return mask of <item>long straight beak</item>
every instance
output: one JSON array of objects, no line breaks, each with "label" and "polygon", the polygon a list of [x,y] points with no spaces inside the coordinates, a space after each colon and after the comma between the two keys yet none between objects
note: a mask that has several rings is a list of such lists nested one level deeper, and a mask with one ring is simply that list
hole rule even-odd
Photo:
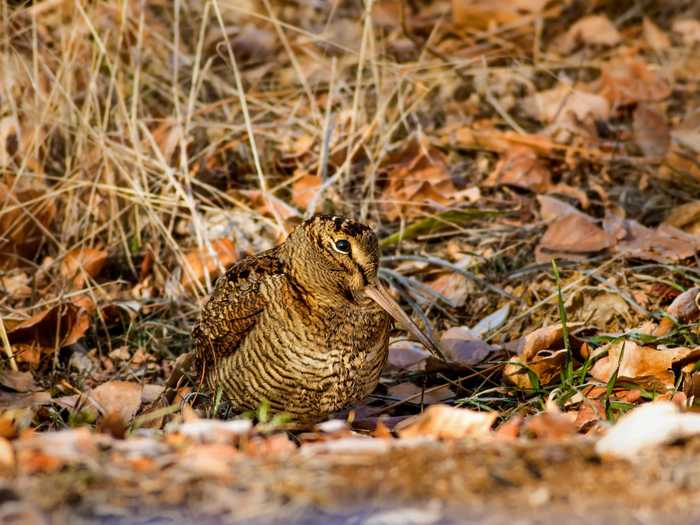
[{"label": "long straight beak", "polygon": [[410,333],[433,354],[439,359],[443,361],[447,361],[442,351],[436,343],[425,335],[419,328],[401,308],[378,281],[373,285],[369,285],[365,287],[365,294],[374,301],[390,315],[405,329]]}]

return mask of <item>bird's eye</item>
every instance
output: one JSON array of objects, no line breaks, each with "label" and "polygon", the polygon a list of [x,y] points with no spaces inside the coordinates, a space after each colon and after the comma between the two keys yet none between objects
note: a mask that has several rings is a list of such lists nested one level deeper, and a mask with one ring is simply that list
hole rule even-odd
[{"label": "bird's eye", "polygon": [[344,239],[343,239],[335,241],[334,246],[335,251],[345,254],[349,254],[351,249],[351,247],[350,242]]}]

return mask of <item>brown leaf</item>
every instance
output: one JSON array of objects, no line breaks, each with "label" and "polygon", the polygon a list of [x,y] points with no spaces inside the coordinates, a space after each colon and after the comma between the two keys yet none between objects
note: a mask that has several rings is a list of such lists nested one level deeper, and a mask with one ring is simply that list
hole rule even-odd
[{"label": "brown leaf", "polygon": [[544,326],[536,330],[505,345],[507,350],[523,357],[526,361],[532,359],[538,351],[548,349],[560,347],[562,343],[562,330],[561,325]]},{"label": "brown leaf", "polygon": [[401,422],[395,428],[401,438],[428,436],[440,439],[460,439],[466,437],[485,437],[491,434],[491,427],[498,415],[496,412],[477,412],[472,410],[444,405],[432,405],[419,415]]},{"label": "brown leaf", "polygon": [[643,22],[643,35],[644,39],[651,48],[658,53],[659,52],[669,49],[671,46],[671,41],[669,36],[664,32],[648,17],[644,17]]},{"label": "brown leaf", "polygon": [[537,200],[540,205],[540,213],[543,220],[548,221],[558,218],[564,217],[571,214],[584,214],[573,206],[556,198],[544,195],[537,196]]},{"label": "brown leaf", "polygon": [[578,428],[574,421],[576,419],[569,414],[561,412],[556,405],[549,404],[546,410],[527,419],[524,426],[524,430],[529,433],[540,439],[555,440],[567,438],[577,433]]},{"label": "brown leaf", "polygon": [[667,313],[677,319],[682,323],[690,323],[696,321],[700,316],[700,288],[696,287],[693,287],[678,295],[667,309]]},{"label": "brown leaf", "polygon": [[601,251],[614,246],[614,239],[595,223],[593,219],[583,214],[569,214],[552,222],[540,241],[539,248],[553,252],[584,253],[591,253]]},{"label": "brown leaf", "polygon": [[83,336],[90,326],[90,315],[84,308],[72,303],[64,303],[38,313],[29,319],[18,324],[8,330],[8,337],[12,345],[20,344],[37,345],[43,348],[54,349],[73,344]]},{"label": "brown leaf", "polygon": [[440,275],[428,284],[431,288],[444,297],[453,308],[464,307],[469,291],[469,283],[463,275],[451,272]]},{"label": "brown leaf", "polygon": [[309,174],[305,174],[295,180],[295,181],[292,185],[292,201],[300,210],[306,210],[321,186],[322,182],[319,176]]},{"label": "brown leaf", "polygon": [[94,402],[96,408],[105,416],[109,415],[112,418],[117,417],[121,419],[124,423],[128,423],[135,415],[141,406],[142,394],[142,385],[134,382],[120,381],[109,381],[98,386],[89,393],[88,400]]},{"label": "brown leaf", "polygon": [[187,253],[185,257],[185,263],[186,267],[183,272],[181,279],[182,285],[189,288],[193,287],[195,282],[203,282],[205,278],[205,272],[208,272],[212,281],[221,274],[223,269],[224,270],[238,259],[238,253],[232,241],[226,238],[211,240],[211,246],[215,254],[211,254],[206,247],[198,248]]},{"label": "brown leaf", "polygon": [[661,158],[664,157],[669,147],[671,139],[669,127],[665,115],[658,111],[648,104],[639,104],[634,112],[633,121],[633,129],[634,139],[636,143],[642,151],[645,157]]},{"label": "brown leaf", "polygon": [[593,87],[615,107],[641,102],[655,102],[660,101],[670,96],[671,90],[669,82],[649,67],[647,63],[637,59],[618,59],[609,63],[601,71],[601,77]]},{"label": "brown leaf", "polygon": [[666,224],[662,224],[655,229],[648,228],[633,220],[623,219],[611,213],[607,213],[603,223],[604,229],[619,239],[614,250],[628,257],[657,261],[663,263],[674,262],[691,257],[700,249],[700,237],[689,235],[680,230]]},{"label": "brown leaf", "polygon": [[545,192],[552,186],[551,175],[544,163],[538,157],[533,149],[523,146],[515,146],[504,153],[497,164],[491,177],[495,184],[510,185],[536,192]]},{"label": "brown leaf", "polygon": [[65,278],[73,281],[73,285],[77,288],[81,288],[85,283],[88,277],[95,278],[103,268],[106,262],[108,254],[106,250],[91,248],[77,248],[68,252],[65,256],[60,268],[61,275]]},{"label": "brown leaf", "polygon": [[26,273],[14,270],[0,277],[0,290],[3,290],[8,297],[16,298],[24,298],[32,294],[32,289],[29,287],[30,279]]},{"label": "brown leaf", "polygon": [[569,54],[582,44],[586,45],[609,46],[615,46],[621,42],[621,36],[613,24],[606,16],[600,15],[590,15],[582,18],[572,25],[566,33],[554,45],[560,53]]},{"label": "brown leaf", "polygon": [[697,43],[700,43],[700,21],[695,19],[680,19],[675,21],[672,26],[672,31],[680,35],[683,41],[686,46],[691,46]]},{"label": "brown leaf", "polygon": [[52,201],[46,199],[44,190],[27,189],[23,190],[12,190],[0,182],[0,270],[17,266],[22,258],[31,259],[35,257],[44,234],[42,227],[49,229],[57,211]]},{"label": "brown leaf", "polygon": [[453,21],[456,27],[485,30],[495,25],[500,25],[515,22],[522,17],[522,12],[539,12],[543,10],[548,0],[452,0],[452,9]]},{"label": "brown leaf", "polygon": [[586,321],[587,325],[591,325],[601,329],[608,327],[610,322],[617,317],[622,317],[625,321],[629,320],[629,306],[625,300],[618,294],[612,293],[602,293],[597,295],[593,298],[584,302],[580,316]]},{"label": "brown leaf", "polygon": [[471,367],[481,362],[495,350],[482,340],[468,328],[464,326],[459,327],[453,327],[445,331],[441,336],[440,341],[442,350],[449,362],[467,368]]},{"label": "brown leaf", "polygon": [[562,83],[555,88],[537,93],[522,100],[522,108],[528,114],[544,123],[556,123],[562,126],[567,127],[590,119],[608,121],[610,110],[608,101],[599,95],[574,88],[566,83]]},{"label": "brown leaf", "polygon": [[436,207],[448,205],[454,200],[456,189],[449,174],[444,154],[436,148],[421,144],[414,140],[409,142],[407,146],[388,161],[388,184],[382,195],[384,215],[392,221],[402,216],[415,217],[420,215],[425,207]]},{"label": "brown leaf", "polygon": [[608,355],[597,361],[591,370],[591,376],[600,381],[607,383],[618,367],[618,381],[628,381],[652,390],[663,391],[674,387],[675,381],[675,376],[672,368],[674,364],[680,365],[684,360],[700,358],[700,348],[695,349],[681,348],[659,350],[649,347],[640,346],[636,342],[623,340],[608,344],[598,351],[603,352],[607,349]]},{"label": "brown leaf", "polygon": [[443,402],[450,399],[454,398],[454,392],[446,385],[436,390],[431,389],[428,391],[421,387],[411,382],[405,382],[389,387],[388,391],[391,396],[400,399],[410,399],[415,403],[422,403],[426,405],[431,405]]},{"label": "brown leaf", "polygon": [[523,356],[519,356],[510,360],[504,367],[503,372],[503,379],[508,383],[523,389],[530,389],[535,387],[529,374],[534,374],[537,378],[541,386],[545,386],[559,379],[561,375],[561,371],[566,360],[566,350],[539,350],[534,356],[526,360]]},{"label": "brown leaf", "polygon": [[700,234],[700,200],[694,200],[673,208],[664,221],[664,224],[683,230],[691,234],[696,235]]},{"label": "brown leaf", "polygon": [[37,391],[37,386],[31,373],[32,372],[25,372],[10,370],[0,371],[0,385],[15,391],[23,393],[23,392]]}]

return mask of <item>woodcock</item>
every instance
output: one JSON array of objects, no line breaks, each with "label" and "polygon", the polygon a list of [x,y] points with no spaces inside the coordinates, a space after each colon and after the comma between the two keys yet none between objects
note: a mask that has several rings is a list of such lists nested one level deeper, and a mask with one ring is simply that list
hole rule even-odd
[{"label": "woodcock", "polygon": [[376,235],[368,226],[350,219],[334,216],[316,216],[297,227],[283,244],[265,252],[241,260],[220,277],[193,330],[195,357],[199,373],[213,392],[220,389],[238,411],[255,409],[266,400],[274,411],[285,411],[301,421],[315,421],[365,398],[376,386],[387,358],[392,316],[425,345],[434,350],[434,346],[402,310],[380,284],[377,277],[379,249]]}]

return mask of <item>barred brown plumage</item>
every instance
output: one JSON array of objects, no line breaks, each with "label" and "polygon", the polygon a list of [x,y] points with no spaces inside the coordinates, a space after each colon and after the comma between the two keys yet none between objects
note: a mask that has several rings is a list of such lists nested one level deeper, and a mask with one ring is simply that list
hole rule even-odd
[{"label": "barred brown plumage", "polygon": [[301,421],[318,420],[366,397],[376,386],[386,358],[391,322],[389,314],[399,321],[426,345],[432,345],[380,285],[377,278],[379,253],[377,237],[369,227],[353,220],[334,216],[317,216],[298,226],[281,246],[241,260],[220,277],[193,330],[196,365],[211,390],[219,388],[237,410],[255,409],[266,400],[274,411],[286,411]]}]

